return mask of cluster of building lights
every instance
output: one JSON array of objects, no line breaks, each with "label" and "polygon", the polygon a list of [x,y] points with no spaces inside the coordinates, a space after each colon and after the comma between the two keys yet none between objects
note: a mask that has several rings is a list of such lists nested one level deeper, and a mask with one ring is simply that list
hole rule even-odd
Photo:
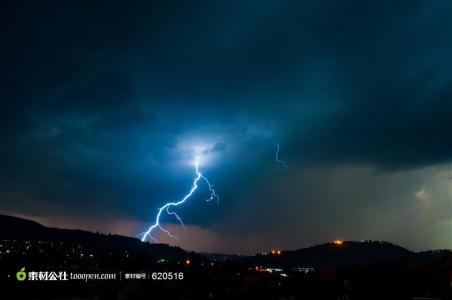
[{"label": "cluster of building lights", "polygon": [[276,268],[264,267],[260,266],[256,266],[255,269],[255,271],[266,272],[271,273],[278,272],[282,272],[283,270],[284,269]]}]

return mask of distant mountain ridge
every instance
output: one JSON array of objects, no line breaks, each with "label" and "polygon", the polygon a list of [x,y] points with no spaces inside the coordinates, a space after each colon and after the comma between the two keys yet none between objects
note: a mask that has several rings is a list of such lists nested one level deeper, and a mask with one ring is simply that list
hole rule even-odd
[{"label": "distant mountain ridge", "polygon": [[303,266],[319,268],[326,267],[339,267],[348,266],[354,264],[364,264],[382,262],[394,262],[427,263],[437,262],[447,257],[452,257],[452,251],[448,250],[437,250],[418,252],[414,252],[397,245],[388,242],[378,241],[341,241],[340,244],[332,242],[301,249],[285,251],[281,250],[280,254],[277,252],[273,253],[259,254],[246,259],[250,264],[278,267],[286,267]]},{"label": "distant mountain ridge", "polygon": [[104,250],[127,251],[133,254],[144,257],[151,258],[184,259],[187,255],[187,251],[180,248],[163,244],[158,244],[142,243],[139,239],[117,235],[95,233],[82,230],[64,229],[55,228],[43,226],[37,222],[12,216],[0,215],[0,239],[30,240],[33,241],[54,241],[70,243],[78,243],[88,247],[92,247],[97,249]]},{"label": "distant mountain ridge", "polygon": [[95,233],[81,230],[62,229],[46,227],[34,221],[24,219],[11,216],[0,215],[0,239],[59,241],[70,243],[78,243],[91,247],[104,250],[127,251],[134,255],[156,259],[183,259],[190,255],[201,256],[208,260],[228,260],[248,264],[252,266],[259,265],[263,266],[288,267],[306,266],[313,267],[339,267],[359,263],[371,263],[383,261],[401,261],[418,263],[429,262],[436,262],[447,257],[452,258],[451,250],[441,250],[414,252],[394,244],[378,241],[344,241],[339,244],[333,243],[326,243],[296,250],[281,250],[281,254],[275,253],[258,254],[253,256],[226,255],[209,253],[196,254],[177,247],[161,244],[142,243],[139,239],[117,235]]}]

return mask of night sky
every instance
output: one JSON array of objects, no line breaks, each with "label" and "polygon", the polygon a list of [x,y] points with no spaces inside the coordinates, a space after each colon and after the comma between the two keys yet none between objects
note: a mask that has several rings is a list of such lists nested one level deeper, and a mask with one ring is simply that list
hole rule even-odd
[{"label": "night sky", "polygon": [[[209,191],[202,182],[190,202],[176,210],[188,226],[185,232],[172,215],[161,219],[180,238],[175,241],[157,233],[160,240],[198,251],[250,253],[276,247],[291,249],[339,239],[351,240],[370,239],[391,241],[414,250],[452,248],[452,3],[448,1],[244,1],[109,1],[2,1],[0,7],[0,212],[37,220],[46,225],[136,236],[153,222],[158,208],[168,201],[177,201],[190,190],[195,175],[193,161],[199,154],[201,171],[211,180],[220,196],[219,204],[204,201]],[[288,169],[275,162],[276,143]]]}]

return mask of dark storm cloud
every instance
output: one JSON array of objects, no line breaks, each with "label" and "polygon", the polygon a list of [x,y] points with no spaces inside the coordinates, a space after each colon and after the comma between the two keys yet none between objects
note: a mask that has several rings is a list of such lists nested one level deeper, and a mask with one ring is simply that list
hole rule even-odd
[{"label": "dark storm cloud", "polygon": [[228,202],[222,209],[202,216],[193,208],[187,208],[188,221],[207,224],[217,217],[225,219],[241,207],[238,199],[247,199],[272,173],[275,142],[281,145],[281,156],[290,166],[289,171],[321,164],[327,166],[361,164],[392,171],[446,163],[452,159],[452,77],[451,4],[446,1],[394,1],[390,3],[353,1],[204,1],[193,3],[178,1],[135,1],[128,3],[117,1],[7,1],[0,4],[0,30],[2,46],[0,50],[0,96],[1,102],[0,187],[3,192],[24,194],[40,200],[83,206],[94,202],[111,207],[125,215],[144,220],[163,202],[187,191],[192,170],[177,164],[190,140],[208,141],[202,154],[223,156],[215,165],[205,167]]}]

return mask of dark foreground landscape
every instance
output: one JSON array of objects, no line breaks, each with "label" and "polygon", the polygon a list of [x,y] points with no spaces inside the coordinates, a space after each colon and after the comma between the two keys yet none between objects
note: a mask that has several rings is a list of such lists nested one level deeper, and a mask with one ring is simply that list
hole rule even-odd
[{"label": "dark foreground landscape", "polygon": [[[251,256],[194,253],[171,245],[142,243],[137,239],[114,235],[107,235],[77,230],[49,228],[32,221],[6,216],[0,216],[0,275],[3,294],[14,295],[18,299],[236,299],[452,299],[452,252],[448,250],[425,251],[416,253],[390,243],[377,241],[338,241],[292,251],[274,249]],[[115,278],[101,279],[67,278],[71,274],[109,274]],[[22,279],[18,273],[22,268],[26,275]],[[66,278],[59,275],[66,273]]]}]

